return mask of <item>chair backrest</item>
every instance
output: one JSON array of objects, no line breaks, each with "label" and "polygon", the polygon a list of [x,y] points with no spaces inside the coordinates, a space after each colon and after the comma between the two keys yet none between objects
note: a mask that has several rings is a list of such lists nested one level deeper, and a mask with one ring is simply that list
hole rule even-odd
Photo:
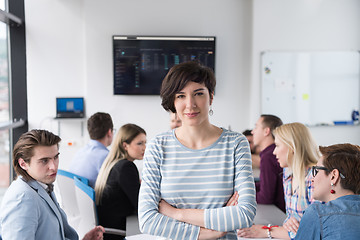
[{"label": "chair backrest", "polygon": [[[80,239],[82,239],[86,233],[98,225],[97,210],[95,200],[95,190],[89,186],[85,184],[76,177],[74,177],[75,188],[76,200],[79,207],[80,217],[80,221],[77,230]],[[125,230],[110,228],[105,228],[105,233],[109,234],[116,235],[126,236],[126,232]]]},{"label": "chair backrest", "polygon": [[72,179],[74,179],[74,177],[76,177],[81,181],[87,185],[89,185],[89,180],[86,178],[70,172],[60,169],[58,169],[58,175],[60,175],[68,177]]},{"label": "chair backrest", "polygon": [[67,216],[69,224],[75,229],[77,229],[80,219],[80,214],[78,206],[76,201],[75,188],[74,177],[76,177],[86,184],[88,183],[88,179],[69,172],[64,170],[59,169],[57,174],[57,178],[55,182],[55,186],[54,191],[61,207],[65,212]]},{"label": "chair backrest", "polygon": [[78,178],[74,176],[76,201],[79,209],[80,217],[80,221],[77,229],[80,239],[82,239],[86,233],[92,229],[98,224],[97,217],[95,199],[95,193],[94,189],[84,183]]}]

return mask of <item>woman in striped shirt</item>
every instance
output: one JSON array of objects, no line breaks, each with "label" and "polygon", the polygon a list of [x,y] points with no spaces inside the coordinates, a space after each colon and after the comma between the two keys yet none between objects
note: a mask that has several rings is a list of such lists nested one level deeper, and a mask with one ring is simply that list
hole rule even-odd
[{"label": "woman in striped shirt", "polygon": [[[255,191],[251,165],[251,156],[248,142],[243,135],[212,125],[209,120],[209,116],[213,113],[211,106],[213,99],[216,81],[212,70],[195,62],[187,62],[173,66],[163,81],[161,90],[162,104],[165,110],[175,113],[182,121],[182,126],[157,136],[148,143],[144,158],[144,165],[139,200],[139,222],[141,231],[148,234],[166,237],[174,240],[181,239],[212,239],[216,238],[229,239],[236,239],[235,229],[251,226],[256,212]],[[235,204],[226,205],[231,196],[236,196]]]}]

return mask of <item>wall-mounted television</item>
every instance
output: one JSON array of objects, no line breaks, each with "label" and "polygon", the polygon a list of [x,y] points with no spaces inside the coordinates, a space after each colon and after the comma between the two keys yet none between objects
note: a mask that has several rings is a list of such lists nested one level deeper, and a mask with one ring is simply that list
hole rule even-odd
[{"label": "wall-mounted television", "polygon": [[133,95],[159,95],[161,84],[163,79],[171,67],[177,64],[188,61],[195,60],[199,61],[203,64],[211,68],[215,71],[215,36],[190,37],[178,36],[113,36],[113,59],[114,81],[114,95],[120,95],[124,94]]}]

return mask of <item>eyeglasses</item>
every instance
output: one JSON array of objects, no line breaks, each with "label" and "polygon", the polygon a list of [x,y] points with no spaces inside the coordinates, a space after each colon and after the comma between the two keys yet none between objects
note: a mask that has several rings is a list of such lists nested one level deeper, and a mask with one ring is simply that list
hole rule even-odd
[{"label": "eyeglasses", "polygon": [[[319,170],[323,170],[329,172],[331,171],[325,167],[319,166],[313,166],[312,169],[312,174],[314,178],[317,174],[318,174]],[[339,173],[340,177],[344,179],[345,177],[339,170]]]},{"label": "eyeglasses", "polygon": [[318,174],[319,170],[323,170],[329,172],[330,172],[327,168],[319,166],[313,166],[312,169],[312,174],[314,178],[317,174]]}]

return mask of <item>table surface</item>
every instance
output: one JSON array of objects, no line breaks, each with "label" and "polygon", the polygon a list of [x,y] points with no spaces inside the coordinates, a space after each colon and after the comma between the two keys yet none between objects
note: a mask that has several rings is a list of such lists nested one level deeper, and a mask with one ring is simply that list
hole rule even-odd
[{"label": "table surface", "polygon": [[[257,212],[254,221],[255,224],[259,224],[266,225],[270,223],[274,225],[282,225],[284,220],[285,220],[286,216],[281,210],[274,205],[257,204]],[[137,216],[135,215],[127,217],[127,223],[126,232],[127,236],[129,236],[138,235],[138,236],[135,238],[127,237],[127,239],[150,239],[143,235],[139,235],[141,233],[139,229],[139,225]],[[152,238],[155,239],[164,239],[160,237],[155,237],[157,238]]]},{"label": "table surface", "polygon": [[264,204],[258,204],[257,207],[257,212],[254,221],[255,224],[259,224],[266,225],[270,223],[274,225],[282,225],[286,217],[286,214],[279,209],[279,208],[274,205],[268,204],[270,205]]}]

